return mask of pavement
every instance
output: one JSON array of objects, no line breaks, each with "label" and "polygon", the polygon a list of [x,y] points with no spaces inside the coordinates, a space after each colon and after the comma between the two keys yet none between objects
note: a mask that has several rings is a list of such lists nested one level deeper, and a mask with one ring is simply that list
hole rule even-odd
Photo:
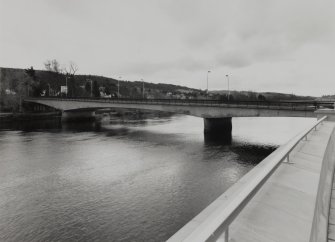
[{"label": "pavement", "polygon": [[[292,152],[290,155],[290,163],[282,163],[230,226],[229,237],[231,242],[239,241],[248,242],[304,242],[309,241],[312,227],[323,157],[328,143],[329,138],[335,125],[335,122],[326,122],[318,126],[317,130],[310,133],[307,140],[302,140]],[[333,190],[332,201],[332,208],[329,219],[329,241],[335,241],[335,190]],[[224,241],[222,236],[220,240]],[[332,188],[335,189],[335,184]]]}]

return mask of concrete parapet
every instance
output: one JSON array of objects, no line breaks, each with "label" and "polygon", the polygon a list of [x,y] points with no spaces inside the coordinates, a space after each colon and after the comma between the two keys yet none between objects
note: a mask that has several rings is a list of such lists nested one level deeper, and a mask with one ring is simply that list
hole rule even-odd
[{"label": "concrete parapet", "polygon": [[71,99],[52,99],[42,98],[40,99],[27,99],[24,101],[43,104],[52,107],[56,109],[65,111],[79,109],[87,109],[112,108],[143,109],[185,114],[188,115],[205,118],[218,118],[241,117],[315,117],[316,115],[312,109],[295,109],[290,106],[270,106],[272,107],[264,106],[247,105],[229,104],[219,104],[211,106],[205,105],[204,104],[172,103],[162,102],[153,100],[149,102],[133,101],[103,100],[85,100],[77,99],[79,100]]},{"label": "concrete parapet", "polygon": [[318,187],[318,191],[316,199],[313,222],[311,231],[310,242],[319,242],[323,241],[326,242],[328,238],[328,225],[331,196],[333,180],[335,164],[335,128],[331,135],[323,158]]}]

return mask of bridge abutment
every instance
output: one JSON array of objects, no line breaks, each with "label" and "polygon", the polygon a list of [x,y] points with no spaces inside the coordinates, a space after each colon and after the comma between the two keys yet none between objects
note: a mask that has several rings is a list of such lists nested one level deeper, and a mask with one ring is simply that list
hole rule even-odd
[{"label": "bridge abutment", "polygon": [[227,117],[223,118],[204,118],[204,132],[205,136],[210,137],[214,139],[229,140],[231,140],[232,136],[232,117]]}]

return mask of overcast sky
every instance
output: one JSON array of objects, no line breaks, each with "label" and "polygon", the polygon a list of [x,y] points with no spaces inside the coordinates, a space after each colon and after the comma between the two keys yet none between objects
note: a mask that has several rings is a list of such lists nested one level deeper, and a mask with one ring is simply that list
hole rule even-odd
[{"label": "overcast sky", "polygon": [[0,0],[0,66],[24,68],[32,66],[36,69],[44,69],[43,63],[48,59],[57,59],[62,65],[73,61],[79,66],[79,73],[118,77],[129,80],[143,80],[156,83],[160,82],[176,84],[205,89],[207,71],[211,70],[209,77],[209,90],[227,89],[226,73],[230,75],[230,88],[236,90],[271,91],[312,95],[335,94],[335,0],[162,0]]}]

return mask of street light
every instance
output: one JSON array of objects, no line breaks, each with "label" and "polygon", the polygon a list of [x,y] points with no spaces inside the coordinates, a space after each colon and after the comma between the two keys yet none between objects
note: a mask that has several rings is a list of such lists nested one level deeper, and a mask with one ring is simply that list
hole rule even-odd
[{"label": "street light", "polygon": [[207,92],[207,99],[208,97],[208,77],[210,72],[211,74],[211,71],[209,69],[207,72],[207,90],[206,88]]},{"label": "street light", "polygon": [[68,95],[68,82],[67,79],[68,81],[68,76],[66,76],[66,98]]},{"label": "street light", "polygon": [[142,99],[144,99],[144,81],[145,80],[141,79],[142,83]]},{"label": "street light", "polygon": [[229,82],[229,76],[230,75],[226,74],[228,85],[228,102],[229,100],[230,95]]},{"label": "street light", "polygon": [[122,77],[120,76],[119,75],[118,84],[118,99],[120,96],[119,88],[120,86],[119,82]]}]

